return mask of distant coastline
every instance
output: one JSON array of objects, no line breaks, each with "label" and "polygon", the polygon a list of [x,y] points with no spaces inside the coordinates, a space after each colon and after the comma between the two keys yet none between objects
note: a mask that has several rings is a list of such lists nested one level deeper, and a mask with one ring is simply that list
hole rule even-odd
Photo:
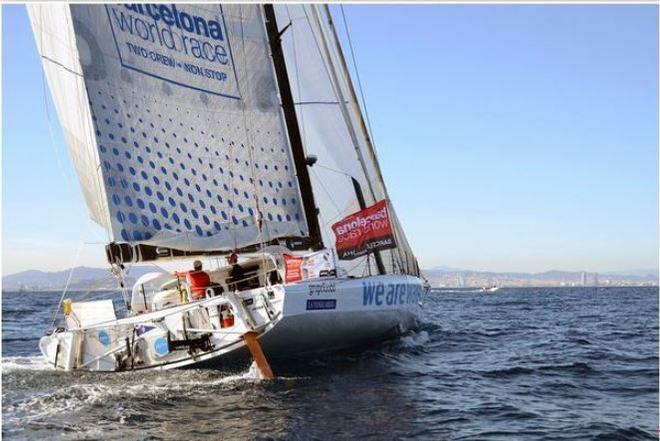
[{"label": "distant coastline", "polygon": [[[631,274],[619,273],[600,273],[581,271],[548,271],[539,273],[497,272],[487,272],[457,269],[449,267],[438,267],[422,271],[429,282],[433,288],[453,288],[478,289],[488,286],[494,286],[511,288],[578,287],[631,287],[658,286],[658,272],[653,270],[634,270]],[[76,267],[71,274],[71,269],[53,272],[30,270],[2,277],[2,292],[39,292],[62,291],[68,282],[68,291],[74,292],[89,291],[118,291],[118,280],[111,276],[107,268]],[[154,271],[153,266],[134,266],[125,280],[126,286],[132,286],[136,279],[148,272]]]},{"label": "distant coastline", "polygon": [[463,270],[444,267],[445,268],[426,270],[424,273],[433,287],[440,288],[478,288],[492,286],[516,288],[531,287],[543,288],[548,287],[629,287],[658,286],[659,282],[657,270],[635,270],[628,274],[622,272],[602,273],[582,271],[548,271],[537,273],[505,272],[485,272],[469,270]]}]

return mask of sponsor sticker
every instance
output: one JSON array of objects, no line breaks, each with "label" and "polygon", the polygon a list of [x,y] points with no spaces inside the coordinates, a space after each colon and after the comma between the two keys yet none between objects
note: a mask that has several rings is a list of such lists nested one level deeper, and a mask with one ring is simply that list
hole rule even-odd
[{"label": "sponsor sticker", "polygon": [[302,280],[302,268],[303,256],[298,256],[284,254],[285,268],[285,282],[288,283],[297,282]]},{"label": "sponsor sticker", "polygon": [[306,310],[331,310],[336,309],[336,299],[308,299],[306,305]]},{"label": "sponsor sticker", "polygon": [[289,283],[329,276],[336,274],[331,251],[327,249],[319,251],[302,256],[298,256],[286,254],[284,255],[285,267],[285,282]]},{"label": "sponsor sticker", "polygon": [[154,352],[159,356],[163,356],[169,353],[169,349],[167,340],[163,337],[158,337],[158,338],[154,340],[153,344],[154,348]]},{"label": "sponsor sticker", "polygon": [[106,347],[110,345],[110,337],[107,331],[105,330],[100,330],[98,333],[98,340],[102,345]]},{"label": "sponsor sticker", "polygon": [[309,292],[310,296],[317,295],[321,295],[336,294],[336,285],[333,283],[326,283],[314,284],[310,283],[308,286],[309,288]]}]

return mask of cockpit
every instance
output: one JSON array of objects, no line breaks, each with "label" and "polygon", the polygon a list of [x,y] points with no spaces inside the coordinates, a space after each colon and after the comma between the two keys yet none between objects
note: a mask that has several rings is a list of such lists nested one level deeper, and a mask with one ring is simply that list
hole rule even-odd
[{"label": "cockpit", "polygon": [[227,292],[237,292],[246,291],[283,282],[283,275],[276,258],[269,254],[262,254],[257,256],[246,258],[234,265],[218,266],[214,268],[203,268],[203,272],[208,275],[208,286],[203,286],[199,295],[199,287],[193,287],[189,275],[191,271],[183,272],[168,272],[164,270],[147,273],[140,277],[133,286],[129,308],[129,314],[133,315],[156,311],[206,298],[214,297]]}]

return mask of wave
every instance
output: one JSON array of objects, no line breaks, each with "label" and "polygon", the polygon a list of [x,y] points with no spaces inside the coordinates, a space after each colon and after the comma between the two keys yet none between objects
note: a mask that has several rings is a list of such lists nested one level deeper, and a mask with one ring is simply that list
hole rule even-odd
[{"label": "wave", "polygon": [[11,357],[2,357],[2,373],[4,374],[16,371],[54,371],[54,367],[47,363],[43,357],[39,356],[15,356]]},{"label": "wave", "polygon": [[482,372],[481,374],[486,377],[503,378],[516,376],[521,375],[527,375],[533,373],[534,369],[518,366],[514,366],[508,368],[489,370],[491,371]]},{"label": "wave", "polygon": [[595,373],[596,369],[587,363],[581,362],[573,362],[575,363],[543,365],[537,368],[541,371],[547,371],[570,372],[578,373],[580,374]]},{"label": "wave", "polygon": [[[211,370],[177,370],[161,372],[117,373],[60,373],[56,387],[38,395],[3,406],[3,416],[15,423],[47,419],[60,415],[73,413],[91,407],[103,406],[112,403],[133,402],[145,399],[151,402],[155,401],[186,400],[201,396],[218,387],[261,383],[263,378],[255,362],[248,369],[240,373],[232,374]],[[3,374],[18,370],[28,371],[55,370],[37,357],[3,357]],[[12,387],[12,380],[5,375],[5,388]],[[277,377],[275,381],[288,381],[293,379],[286,377]]]},{"label": "wave", "polygon": [[419,331],[421,332],[412,333],[408,335],[402,336],[399,340],[399,346],[403,348],[417,348],[425,346],[431,340],[429,335],[427,331]]}]

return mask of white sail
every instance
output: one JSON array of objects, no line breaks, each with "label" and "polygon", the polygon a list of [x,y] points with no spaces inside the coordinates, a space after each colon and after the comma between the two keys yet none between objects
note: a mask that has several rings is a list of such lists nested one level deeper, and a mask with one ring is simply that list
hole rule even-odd
[{"label": "white sail", "polygon": [[289,143],[286,134],[260,5],[145,5],[58,5],[36,4],[28,6],[43,64],[85,198],[93,219],[108,229],[114,241],[165,246],[181,250],[198,251],[237,248],[281,237],[305,237],[308,231]]},{"label": "white sail", "polygon": [[[321,5],[290,4],[276,6],[278,25],[283,28],[291,24],[281,37],[293,94],[306,153],[316,155],[319,161],[310,171],[316,202],[319,208],[321,228],[325,245],[330,246],[334,245],[334,236],[330,228],[333,223],[360,209],[352,179],[359,181],[367,206],[388,197],[374,149],[363,121],[361,113],[334,29],[328,7]],[[393,208],[390,203],[390,212],[394,226],[397,245],[397,249],[380,252],[388,272],[418,273],[417,264]],[[369,270],[365,258],[340,263],[351,274],[359,276]]]},{"label": "white sail", "polygon": [[79,63],[71,17],[68,6],[64,4],[52,5],[29,4],[27,7],[30,17],[38,50],[43,59],[43,68],[49,84],[60,123],[77,175],[82,192],[91,218],[106,229],[110,228],[107,205],[102,179],[97,170],[99,160],[82,68]]}]

